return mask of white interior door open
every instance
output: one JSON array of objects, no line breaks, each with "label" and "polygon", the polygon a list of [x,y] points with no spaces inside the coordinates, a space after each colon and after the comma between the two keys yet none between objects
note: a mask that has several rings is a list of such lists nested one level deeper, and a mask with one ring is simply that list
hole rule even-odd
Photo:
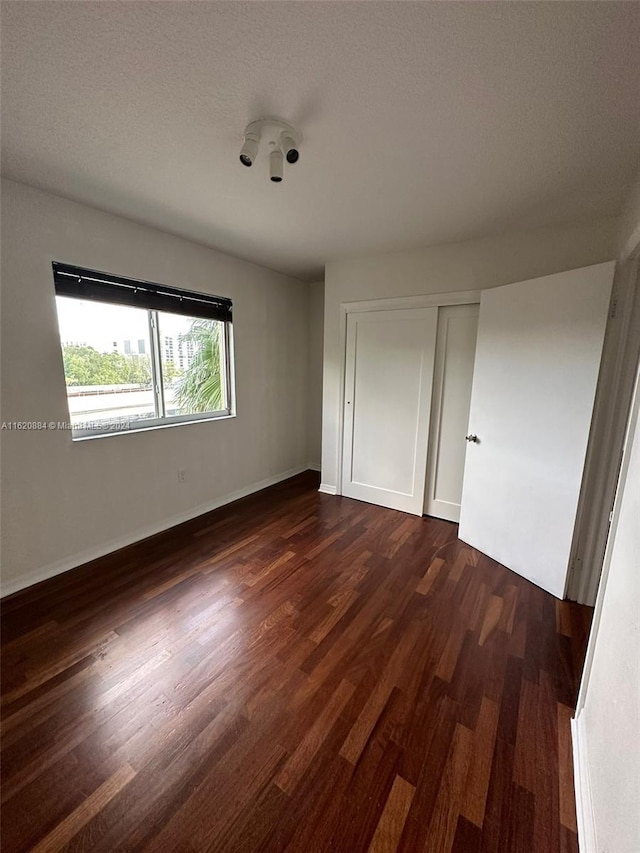
[{"label": "white interior door open", "polygon": [[482,291],[469,425],[469,432],[478,438],[467,447],[459,534],[460,538],[561,599],[564,595],[571,547],[607,317],[614,265],[608,263]]},{"label": "white interior door open", "polygon": [[439,307],[434,381],[427,468],[427,480],[424,509],[425,514],[455,522],[459,522],[466,448],[465,438],[468,426],[478,322],[479,304],[466,304]]},{"label": "white interior door open", "polygon": [[345,387],[342,492],[345,496],[419,515],[423,512],[425,476],[437,324],[437,307],[400,310],[385,310],[348,314]]}]

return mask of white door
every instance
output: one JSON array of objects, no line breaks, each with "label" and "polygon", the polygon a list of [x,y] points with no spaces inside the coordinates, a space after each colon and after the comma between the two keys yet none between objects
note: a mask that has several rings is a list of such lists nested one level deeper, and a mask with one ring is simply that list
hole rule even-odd
[{"label": "white door", "polygon": [[461,539],[558,597],[564,596],[568,565],[610,297],[614,266],[613,262],[483,291],[481,301],[469,427],[478,440],[467,445],[459,535]]},{"label": "white door", "polygon": [[437,307],[405,310],[387,310],[348,314],[347,327],[342,492],[345,496],[420,515],[423,510],[425,474],[437,323]]},{"label": "white door", "polygon": [[425,514],[455,522],[459,521],[468,426],[477,333],[479,306],[475,304],[447,306],[439,308],[432,409],[428,450],[427,475],[424,510]]}]

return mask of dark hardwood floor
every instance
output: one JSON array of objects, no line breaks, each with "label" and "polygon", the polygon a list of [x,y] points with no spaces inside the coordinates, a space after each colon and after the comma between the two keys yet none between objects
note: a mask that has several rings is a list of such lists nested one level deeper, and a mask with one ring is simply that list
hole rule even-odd
[{"label": "dark hardwood floor", "polygon": [[11,597],[3,602],[2,851],[48,851],[423,851],[434,853],[564,853],[577,850],[569,726],[592,611],[557,600],[456,539],[457,526],[317,493],[317,476],[308,473]]}]

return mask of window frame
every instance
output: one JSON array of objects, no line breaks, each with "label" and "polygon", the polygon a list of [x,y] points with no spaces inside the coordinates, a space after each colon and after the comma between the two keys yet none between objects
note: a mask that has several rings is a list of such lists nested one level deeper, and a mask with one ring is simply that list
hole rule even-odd
[{"label": "window frame", "polygon": [[[156,413],[156,417],[142,419],[138,422],[129,423],[126,428],[118,424],[105,423],[101,428],[83,428],[77,429],[71,426],[72,441],[119,435],[180,425],[235,417],[235,382],[233,348],[233,325],[231,313],[231,300],[226,299],[229,309],[226,319],[216,319],[222,326],[221,345],[221,378],[225,408],[214,411],[173,415],[166,415],[165,388],[163,374],[161,348],[161,318],[163,314],[176,316],[175,312],[140,306],[133,306],[113,300],[111,303],[146,311],[148,320],[152,392]],[[56,288],[56,297],[76,299],[92,302],[103,303],[107,300],[63,293],[58,293]],[[87,270],[78,270],[87,274],[99,275],[106,279],[114,278],[120,281],[130,281],[135,286],[135,281]],[[197,315],[182,313],[187,318],[198,319]],[[65,376],[65,391],[68,405],[68,387]],[[198,294],[204,298],[219,299],[206,294]],[[177,288],[166,288],[174,293],[181,293]],[[93,423],[99,424],[100,418],[96,417]],[[57,265],[54,261],[54,280]],[[71,424],[71,413],[69,409],[69,424]],[[186,294],[194,294],[190,291],[182,291]],[[62,339],[60,345],[62,352]]]}]

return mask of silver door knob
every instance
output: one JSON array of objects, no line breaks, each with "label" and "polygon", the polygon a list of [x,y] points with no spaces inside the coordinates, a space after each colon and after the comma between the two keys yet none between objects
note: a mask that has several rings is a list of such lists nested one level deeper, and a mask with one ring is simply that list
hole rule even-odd
[{"label": "silver door knob", "polygon": [[479,439],[477,435],[473,434],[466,436],[466,441],[475,443],[479,443]]}]

